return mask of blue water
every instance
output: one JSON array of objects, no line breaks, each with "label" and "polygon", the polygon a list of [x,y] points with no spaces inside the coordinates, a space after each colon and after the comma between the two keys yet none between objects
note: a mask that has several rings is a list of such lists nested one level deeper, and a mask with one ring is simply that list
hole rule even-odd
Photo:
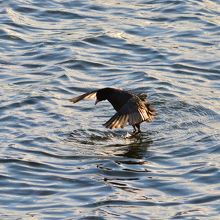
[{"label": "blue water", "polygon": [[[105,1],[35,0],[0,1],[0,164],[0,219],[168,219],[218,219],[220,215],[220,55],[220,0],[185,1],[151,0],[118,1],[114,0]],[[74,105],[66,100],[88,91],[105,87],[114,87],[147,93],[150,101],[157,111],[157,118],[151,123],[142,124],[142,133],[140,137],[125,139],[126,134],[133,129],[129,126],[122,130],[109,130],[101,126],[115,113],[109,102],[102,102],[94,107],[94,101],[83,101]]]}]

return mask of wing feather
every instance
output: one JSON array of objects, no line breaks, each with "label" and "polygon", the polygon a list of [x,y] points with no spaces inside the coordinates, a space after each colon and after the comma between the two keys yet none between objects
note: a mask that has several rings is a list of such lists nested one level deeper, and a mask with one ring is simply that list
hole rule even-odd
[{"label": "wing feather", "polygon": [[96,97],[96,92],[98,91],[91,91],[93,92],[89,92],[76,97],[74,97],[68,100],[71,102],[75,103],[84,99],[95,99]]},{"label": "wing feather", "polygon": [[143,97],[142,99],[136,96],[135,96],[128,100],[128,101],[117,113],[104,124],[105,127],[110,128],[116,128],[123,127],[128,123],[131,125],[139,124],[144,121],[151,121],[155,115],[155,110],[149,108],[149,104],[146,105],[146,100],[143,99],[147,97]]}]

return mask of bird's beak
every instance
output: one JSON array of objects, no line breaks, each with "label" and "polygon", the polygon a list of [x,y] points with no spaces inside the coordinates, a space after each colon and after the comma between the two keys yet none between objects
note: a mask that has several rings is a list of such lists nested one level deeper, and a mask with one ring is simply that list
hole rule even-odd
[{"label": "bird's beak", "polygon": [[99,102],[101,102],[97,99],[96,98],[95,105]]}]

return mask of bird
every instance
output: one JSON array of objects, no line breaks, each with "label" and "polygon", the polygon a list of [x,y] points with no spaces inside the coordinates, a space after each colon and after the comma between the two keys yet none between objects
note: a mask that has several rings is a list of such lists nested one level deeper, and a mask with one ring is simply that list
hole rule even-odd
[{"label": "bird", "polygon": [[100,102],[106,100],[110,102],[113,107],[116,111],[116,112],[107,122],[103,124],[106,128],[112,129],[117,128],[124,128],[128,124],[133,127],[133,134],[137,134],[141,132],[140,125],[143,121],[150,122],[155,118],[156,114],[156,110],[149,104],[147,99],[147,95],[143,93],[136,94],[130,91],[114,88],[105,87],[107,88],[104,88],[88,92],[76,97],[69,99],[70,102],[76,103],[84,99],[96,99],[95,105]]}]

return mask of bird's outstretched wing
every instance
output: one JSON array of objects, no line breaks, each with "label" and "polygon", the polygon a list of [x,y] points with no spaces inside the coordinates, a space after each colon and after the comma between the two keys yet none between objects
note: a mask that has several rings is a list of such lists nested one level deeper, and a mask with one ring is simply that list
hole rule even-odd
[{"label": "bird's outstretched wing", "polygon": [[96,97],[96,92],[98,91],[93,91],[86,93],[76,97],[74,97],[68,100],[70,101],[74,103],[75,103],[81,100],[86,99],[95,99]]},{"label": "bird's outstretched wing", "polygon": [[117,113],[104,124],[105,127],[108,128],[112,129],[115,128],[121,128],[125,127],[128,122],[131,126],[132,125],[138,124],[144,121],[151,121],[153,118],[155,113],[153,109],[149,108],[146,106],[146,102],[141,100],[141,99],[136,96],[135,96],[128,100],[128,101]]}]

